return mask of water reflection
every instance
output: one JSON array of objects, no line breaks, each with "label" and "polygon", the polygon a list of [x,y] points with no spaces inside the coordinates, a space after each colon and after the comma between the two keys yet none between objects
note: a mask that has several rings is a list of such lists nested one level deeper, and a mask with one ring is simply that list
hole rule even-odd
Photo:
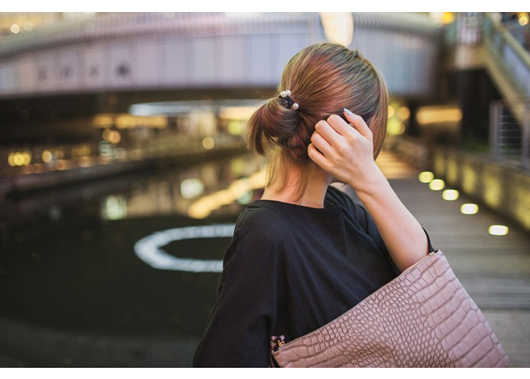
[{"label": "water reflection", "polygon": [[108,195],[101,200],[101,216],[105,219],[118,219],[136,217],[142,217],[158,214],[181,214],[196,218],[204,218],[212,213],[219,214],[233,213],[240,209],[238,204],[242,205],[246,204],[252,200],[254,191],[264,187],[264,172],[263,161],[259,159],[250,160],[239,157],[222,162],[212,162],[177,172],[166,172],[161,176],[148,178],[145,182],[133,182],[132,187],[127,195],[122,193]]},{"label": "water reflection", "polygon": [[[257,157],[244,156],[217,160],[186,167],[167,167],[152,173],[138,173],[36,193],[14,199],[8,199],[0,203],[1,223],[0,284],[0,320],[21,322],[29,326],[63,332],[112,337],[161,338],[188,342],[188,349],[180,353],[189,354],[202,334],[206,317],[214,302],[220,270],[187,270],[157,269],[135,254],[135,245],[144,238],[169,230],[195,230],[196,234],[166,240],[162,249],[169,259],[185,261],[220,261],[232,235],[234,222],[245,204],[260,197],[259,180],[265,162]],[[204,198],[209,200],[206,217],[190,217],[190,210],[205,205]]]}]

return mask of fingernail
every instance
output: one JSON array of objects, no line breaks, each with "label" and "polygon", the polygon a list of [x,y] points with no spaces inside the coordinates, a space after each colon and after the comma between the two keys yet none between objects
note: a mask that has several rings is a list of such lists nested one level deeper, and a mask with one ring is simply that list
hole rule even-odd
[{"label": "fingernail", "polygon": [[348,114],[353,116],[354,114],[349,110],[345,108],[343,108],[346,113],[348,113]]}]

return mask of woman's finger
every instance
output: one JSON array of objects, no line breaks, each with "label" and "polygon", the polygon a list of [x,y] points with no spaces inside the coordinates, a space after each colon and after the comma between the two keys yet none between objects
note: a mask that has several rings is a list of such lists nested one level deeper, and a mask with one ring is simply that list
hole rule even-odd
[{"label": "woman's finger", "polygon": [[328,143],[326,139],[317,131],[315,131],[312,136],[311,140],[313,144],[319,150],[326,156],[330,156],[332,154],[333,150],[332,146]]},{"label": "woman's finger", "polygon": [[338,146],[340,142],[339,143],[339,138],[341,138],[341,135],[334,130],[326,121],[322,120],[320,120],[315,126],[315,130],[332,146]]},{"label": "woman's finger", "polygon": [[344,113],[346,117],[354,126],[357,131],[362,135],[370,140],[372,140],[372,132],[367,125],[362,117],[353,113],[347,109],[345,107],[344,109]]},{"label": "woman's finger", "polygon": [[353,130],[357,133],[359,133],[340,116],[335,114],[332,115],[327,118],[327,123],[331,126],[332,126],[335,131],[345,137],[348,135],[346,134],[352,134]]},{"label": "woman's finger", "polygon": [[325,156],[320,152],[317,149],[311,142],[308,146],[308,156],[317,164],[323,169],[327,171],[327,166],[328,162]]}]

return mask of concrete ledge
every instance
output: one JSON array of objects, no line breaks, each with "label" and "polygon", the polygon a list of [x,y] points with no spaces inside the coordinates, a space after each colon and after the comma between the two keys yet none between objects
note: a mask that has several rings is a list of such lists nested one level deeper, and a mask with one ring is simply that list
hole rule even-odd
[{"label": "concrete ledge", "polygon": [[421,140],[406,137],[402,137],[390,143],[389,147],[410,164],[420,169],[431,170],[436,178],[444,179],[447,185],[458,190],[482,203],[501,215],[513,221],[525,230],[530,232],[530,172],[495,160],[486,155],[466,152],[447,146],[427,146]]},{"label": "concrete ledge", "polygon": [[35,174],[23,174],[0,177],[0,199],[9,193],[45,189],[79,182],[92,180],[119,175],[129,172],[147,170],[157,166],[163,166],[179,164],[186,164],[219,158],[245,152],[244,145],[240,143],[235,144],[217,146],[209,151],[199,146],[191,146],[181,151],[176,150],[171,154],[149,157],[136,161],[119,161],[88,167],[81,167],[63,171],[59,170]]}]

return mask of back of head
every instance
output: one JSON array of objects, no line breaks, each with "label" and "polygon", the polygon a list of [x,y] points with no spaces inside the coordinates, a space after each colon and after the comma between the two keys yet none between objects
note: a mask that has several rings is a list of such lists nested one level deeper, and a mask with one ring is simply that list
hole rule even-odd
[{"label": "back of head", "polygon": [[[325,119],[333,114],[343,115],[343,107],[362,117],[373,132],[374,149],[374,161],[380,153],[386,133],[388,106],[388,92],[382,73],[356,50],[351,50],[342,45],[330,43],[318,43],[305,48],[292,57],[286,65],[276,95],[262,103],[249,119],[246,134],[246,143],[248,149],[269,158],[267,181],[267,187],[274,181],[279,180],[277,191],[282,191],[286,183],[289,166],[299,166],[301,175],[297,192],[300,198],[308,182],[310,169],[314,167],[307,153],[307,149],[317,122]],[[300,105],[298,109],[286,107],[279,94],[284,90],[290,90],[292,100]]]}]

